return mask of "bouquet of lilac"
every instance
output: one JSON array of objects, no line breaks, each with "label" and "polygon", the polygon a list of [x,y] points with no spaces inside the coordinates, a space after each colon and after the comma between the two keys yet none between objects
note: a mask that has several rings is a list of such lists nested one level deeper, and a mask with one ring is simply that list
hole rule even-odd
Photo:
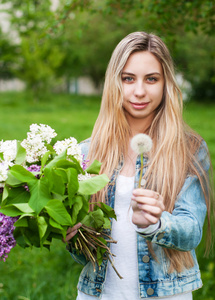
[{"label": "bouquet of lilac", "polygon": [[47,125],[41,124],[32,124],[26,138],[21,142],[14,140],[0,142],[0,187],[1,191],[0,226],[1,237],[0,242],[0,259],[6,260],[7,254],[16,243],[22,247],[45,247],[49,249],[53,238],[64,239],[68,228],[81,221],[82,225],[77,234],[72,240],[72,246],[78,251],[86,256],[95,265],[95,263],[101,264],[104,254],[111,254],[107,244],[114,241],[108,236],[104,234],[104,229],[110,228],[110,218],[115,218],[115,214],[112,208],[103,203],[95,204],[93,211],[89,211],[91,195],[104,188],[109,181],[108,177],[104,174],[99,175],[101,163],[95,160],[88,168],[81,153],[81,149],[75,138],[71,137],[62,141],[57,141],[52,147],[51,142],[56,136],[55,131]]}]

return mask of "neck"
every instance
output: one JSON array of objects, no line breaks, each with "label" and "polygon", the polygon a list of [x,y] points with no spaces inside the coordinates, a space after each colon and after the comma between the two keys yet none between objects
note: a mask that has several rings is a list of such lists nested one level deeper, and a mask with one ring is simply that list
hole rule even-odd
[{"label": "neck", "polygon": [[127,120],[131,130],[131,136],[133,136],[139,133],[145,133],[147,134],[151,125],[152,121],[152,119],[145,119],[139,118],[141,119],[133,118],[127,114],[126,116]]}]

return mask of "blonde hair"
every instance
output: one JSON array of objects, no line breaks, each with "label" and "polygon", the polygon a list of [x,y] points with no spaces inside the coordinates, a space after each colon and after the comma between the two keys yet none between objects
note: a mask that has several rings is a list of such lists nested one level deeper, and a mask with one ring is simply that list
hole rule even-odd
[{"label": "blonde hair", "polygon": [[[92,138],[88,156],[90,160],[97,159],[103,163],[101,172],[105,172],[110,177],[118,166],[122,156],[126,156],[129,139],[131,134],[129,125],[125,116],[122,104],[123,100],[121,73],[128,59],[132,53],[140,51],[148,51],[154,55],[162,66],[165,80],[163,98],[148,132],[153,140],[153,147],[149,159],[150,163],[147,171],[145,175],[147,178],[147,187],[160,193],[165,200],[165,207],[168,212],[172,213],[177,196],[181,189],[188,174],[193,174],[198,176],[203,190],[208,210],[208,216],[210,215],[209,186],[207,175],[196,159],[195,154],[202,142],[202,138],[188,128],[183,121],[182,114],[183,103],[180,90],[175,80],[174,67],[171,57],[167,48],[161,39],[157,36],[143,32],[134,32],[125,37],[117,46],[114,51],[110,60],[106,73],[103,93],[100,111],[92,133]],[[170,268],[169,273],[175,270],[179,272],[184,268],[189,268],[193,266],[193,260],[190,252],[182,252],[171,249],[163,249],[170,261]],[[104,191],[96,196],[99,201],[105,201]],[[153,253],[152,244],[148,243],[149,249]],[[208,217],[208,223],[210,227],[210,220]]]}]

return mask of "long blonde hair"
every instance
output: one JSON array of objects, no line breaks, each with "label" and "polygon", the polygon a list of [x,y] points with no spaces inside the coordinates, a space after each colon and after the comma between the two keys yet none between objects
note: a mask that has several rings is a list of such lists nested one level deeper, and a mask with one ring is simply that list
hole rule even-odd
[{"label": "long blonde hair", "polygon": [[[183,104],[180,90],[175,80],[174,67],[171,57],[167,48],[160,38],[152,34],[148,34],[144,32],[134,32],[125,37],[117,46],[114,51],[110,60],[106,74],[100,112],[93,130],[91,143],[88,156],[90,160],[97,159],[103,163],[101,171],[111,176],[121,160],[122,156],[126,157],[128,144],[131,133],[122,105],[123,99],[121,73],[130,55],[135,52],[142,51],[148,51],[154,55],[160,63],[163,69],[165,83],[163,97],[161,104],[157,109],[156,115],[151,125],[148,133],[153,140],[153,147],[149,159],[150,163],[146,174],[147,178],[147,186],[159,192],[165,200],[165,207],[168,212],[172,213],[176,198],[182,187],[186,177],[190,173],[198,176],[204,193],[209,216],[210,210],[209,182],[205,172],[197,161],[195,154],[202,142],[202,138],[192,131],[185,124],[182,117],[182,112]],[[171,249],[163,249],[170,261],[170,273],[174,270],[180,272],[184,267],[189,268],[193,266],[192,255],[188,252],[182,252]],[[99,201],[106,201],[101,199],[102,193],[97,197]],[[149,249],[153,252],[152,245],[148,243]],[[208,217],[208,223],[210,227],[210,218]]]}]

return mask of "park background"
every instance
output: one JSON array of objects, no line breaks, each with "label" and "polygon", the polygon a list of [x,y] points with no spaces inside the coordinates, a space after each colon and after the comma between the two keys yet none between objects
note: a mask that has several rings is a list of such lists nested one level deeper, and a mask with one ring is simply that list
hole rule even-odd
[{"label": "park background", "polygon": [[[184,117],[187,123],[205,139],[210,150],[213,168],[215,168],[215,62],[215,2],[206,0],[179,1],[167,0],[84,0],[44,1],[38,0],[14,1],[0,0],[0,7],[0,121],[0,139],[24,139],[31,123],[39,123],[48,124],[57,131],[59,140],[73,136],[79,141],[89,137],[98,114],[105,71],[112,52],[117,43],[127,34],[134,31],[146,31],[158,34],[168,46],[172,54],[176,67],[177,77],[184,94]],[[76,298],[76,286],[81,267],[72,260],[62,241],[54,241],[50,251],[37,249],[22,249],[18,246],[12,250],[6,262],[0,261],[0,300],[72,300]],[[204,256],[207,228],[205,228],[202,242],[197,249],[204,287],[194,293],[194,300],[215,300],[215,258],[213,253],[208,257]],[[80,89],[80,79],[84,76],[91,84],[91,94],[88,87]]]}]

